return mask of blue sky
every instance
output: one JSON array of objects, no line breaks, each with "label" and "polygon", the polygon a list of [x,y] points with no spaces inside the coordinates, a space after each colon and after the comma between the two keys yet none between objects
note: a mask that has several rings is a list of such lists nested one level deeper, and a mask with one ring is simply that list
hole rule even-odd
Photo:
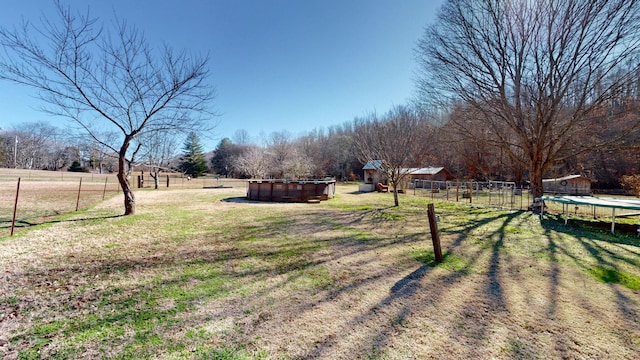
[{"label": "blue sky", "polygon": [[[443,0],[175,0],[122,0],[102,1],[62,0],[74,8],[85,10],[88,5],[92,15],[108,23],[115,14],[142,30],[152,45],[160,45],[163,40],[177,50],[186,49],[210,55],[210,80],[217,93],[212,109],[221,115],[215,119],[219,123],[210,139],[204,141],[206,151],[212,150],[222,137],[232,137],[235,130],[244,129],[258,142],[262,134],[285,130],[296,136],[313,130],[347,122],[373,111],[385,112],[393,106],[406,103],[413,93],[415,64],[413,50],[426,25],[433,21]],[[0,129],[8,129],[18,123],[48,121],[61,128],[67,124],[64,120],[53,118],[36,110],[40,103],[34,96],[34,90],[0,81]],[[3,26],[19,25],[21,18],[37,22],[43,14],[51,14],[51,1],[35,0],[22,0],[3,4],[0,21]]]}]

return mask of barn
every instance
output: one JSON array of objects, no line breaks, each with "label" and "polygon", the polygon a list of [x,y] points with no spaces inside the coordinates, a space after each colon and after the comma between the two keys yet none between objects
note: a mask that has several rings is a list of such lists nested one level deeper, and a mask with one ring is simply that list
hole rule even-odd
[{"label": "barn", "polygon": [[552,179],[543,179],[543,189],[544,193],[576,195],[591,195],[591,180],[581,175],[570,175],[564,177]]}]

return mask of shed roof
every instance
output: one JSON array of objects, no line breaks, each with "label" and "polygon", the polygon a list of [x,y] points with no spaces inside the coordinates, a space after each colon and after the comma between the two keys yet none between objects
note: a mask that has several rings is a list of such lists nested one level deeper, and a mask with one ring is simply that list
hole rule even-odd
[{"label": "shed roof", "polygon": [[438,173],[444,169],[444,167],[425,167],[423,168],[408,168],[409,172],[407,173],[414,175],[434,175]]},{"label": "shed roof", "polygon": [[557,181],[570,180],[578,178],[582,178],[586,180],[590,180],[589,179],[581,175],[570,175],[562,177],[553,179],[544,179],[541,181],[546,182],[553,182]]},{"label": "shed roof", "polygon": [[373,160],[369,161],[364,165],[363,170],[377,170],[381,168],[382,166],[383,160]]}]

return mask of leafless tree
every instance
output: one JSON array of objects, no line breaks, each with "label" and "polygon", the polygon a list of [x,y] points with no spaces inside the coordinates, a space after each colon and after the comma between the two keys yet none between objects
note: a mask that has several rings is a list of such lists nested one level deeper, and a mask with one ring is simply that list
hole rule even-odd
[{"label": "leafless tree", "polygon": [[234,132],[232,139],[234,144],[241,145],[249,145],[251,141],[250,138],[249,132],[245,129],[239,129]]},{"label": "leafless tree", "polygon": [[251,178],[263,178],[268,170],[268,159],[265,153],[265,149],[257,146],[249,146],[241,155],[233,159],[232,160],[232,164],[235,170],[239,172],[247,175]]},{"label": "leafless tree", "polygon": [[283,177],[287,179],[302,179],[310,177],[314,169],[313,160],[308,156],[304,152],[300,147],[294,147],[287,155],[283,163],[282,162]]},{"label": "leafless tree", "polygon": [[389,180],[393,189],[395,206],[399,206],[398,194],[399,186],[409,179],[411,168],[424,166],[423,161],[428,157],[431,135],[431,126],[413,109],[406,107],[397,107],[381,118],[374,114],[370,115],[367,119],[356,121],[356,129],[354,137],[354,146],[358,157],[363,164],[376,160],[381,160],[380,170],[384,172]]},{"label": "leafless tree", "polygon": [[7,155],[7,166],[28,169],[47,169],[54,170],[58,169],[57,164],[56,154],[63,148],[62,139],[59,129],[47,123],[41,121],[38,122],[19,124],[15,126],[13,130],[4,132],[4,141],[3,143],[4,151]]},{"label": "leafless tree", "polygon": [[[587,150],[628,140],[638,128],[637,101],[626,101],[614,107],[613,100],[620,98],[637,72],[640,46],[640,2],[635,0],[542,0],[538,1],[520,0],[511,1],[493,0],[448,0],[442,8],[435,24],[427,28],[416,50],[421,71],[418,82],[422,101],[431,105],[435,102],[449,106],[456,104],[472,108],[492,133],[495,145],[501,147],[512,160],[528,167],[534,198],[543,195],[542,178],[553,164]],[[624,118],[625,130],[596,142],[585,142],[589,134],[602,129],[609,121]],[[458,123],[458,129],[465,130],[464,123]]]},{"label": "leafless tree", "polygon": [[176,156],[176,149],[178,149],[178,141],[174,134],[170,132],[152,132],[140,138],[142,145],[140,158],[143,164],[147,166],[149,170],[149,175],[154,179],[154,190],[159,188],[160,175],[162,171],[169,171],[171,167],[171,162]]},{"label": "leafless tree", "polygon": [[281,131],[277,132],[272,132],[266,140],[266,153],[268,156],[270,164],[269,166],[271,175],[277,178],[285,178],[287,171],[287,167],[294,150],[294,145],[291,134],[286,131]]},{"label": "leafless tree", "polygon": [[[21,28],[0,28],[0,42],[5,50],[0,55],[0,78],[37,89],[40,98],[48,105],[42,108],[47,113],[68,118],[95,141],[118,155],[118,179],[124,194],[125,215],[135,214],[135,198],[127,174],[138,149],[131,146],[136,138],[145,134],[161,131],[194,131],[203,130],[211,113],[208,106],[213,97],[212,89],[208,81],[207,58],[184,52],[174,52],[167,44],[156,51],[138,30],[122,21],[115,22],[115,32],[111,34],[100,27],[97,21],[87,13],[76,13],[56,2],[58,19],[44,19],[39,26],[25,22]],[[107,135],[118,133],[118,142],[111,142]]]}]

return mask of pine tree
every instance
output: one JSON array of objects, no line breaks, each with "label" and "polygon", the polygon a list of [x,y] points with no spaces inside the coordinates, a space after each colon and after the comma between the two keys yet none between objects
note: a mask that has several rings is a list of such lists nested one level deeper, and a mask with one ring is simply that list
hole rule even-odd
[{"label": "pine tree", "polygon": [[183,151],[184,151],[179,168],[183,173],[195,178],[204,175],[207,171],[207,163],[200,140],[196,133],[192,132],[188,136],[184,144]]}]

